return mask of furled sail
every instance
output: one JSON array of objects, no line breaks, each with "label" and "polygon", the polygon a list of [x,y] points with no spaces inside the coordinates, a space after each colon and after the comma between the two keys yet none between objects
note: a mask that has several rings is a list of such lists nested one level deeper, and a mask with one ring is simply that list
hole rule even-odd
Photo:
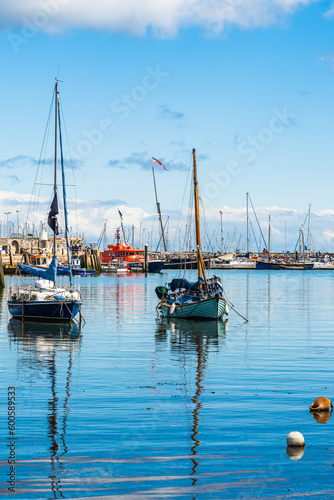
[{"label": "furled sail", "polygon": [[59,214],[57,192],[54,195],[53,201],[52,201],[49,213],[48,214],[48,225],[57,236],[59,233],[58,228],[57,215]]},{"label": "furled sail", "polygon": [[57,256],[54,255],[50,264],[48,268],[41,268],[35,267],[25,264],[18,264],[19,268],[21,269],[28,274],[47,280],[54,282],[56,281],[57,269]]}]

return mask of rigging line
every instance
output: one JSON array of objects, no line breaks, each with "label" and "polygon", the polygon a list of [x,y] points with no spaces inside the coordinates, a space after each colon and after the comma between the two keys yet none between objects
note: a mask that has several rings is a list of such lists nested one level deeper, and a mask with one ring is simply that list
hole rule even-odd
[{"label": "rigging line", "polygon": [[[44,170],[47,144],[48,144],[48,139],[50,132],[50,126],[54,100],[54,94],[53,94],[48,115],[48,117],[44,135],[42,145],[40,156],[38,161],[38,165],[33,191],[34,193],[37,178],[40,171],[40,167],[42,166],[42,170],[40,176],[42,182]],[[35,218],[39,207],[41,191],[41,186],[39,186],[38,194],[35,191],[35,196],[33,214],[33,223],[35,222]]]},{"label": "rigging line", "polygon": [[[63,152],[62,143],[62,134],[60,117],[60,113],[58,113],[59,140],[60,142],[61,163],[62,171],[63,198],[63,203],[65,219],[65,233],[67,248],[67,252],[69,272],[70,285],[72,286],[72,268],[70,250],[69,242],[68,221],[68,216],[66,198],[66,190],[64,164]],[[59,100],[58,102],[58,112],[59,110]]]},{"label": "rigging line", "polygon": [[[162,237],[162,234],[160,234],[160,237],[156,248],[156,252],[158,252],[158,249],[160,245]],[[164,226],[164,232],[166,228],[168,222],[169,216],[168,216]]]},{"label": "rigging line", "polygon": [[[261,229],[258,219],[256,215],[254,207],[252,201],[250,197],[250,196],[249,194],[249,199],[251,203],[254,214],[255,217],[260,231],[262,237],[265,245],[265,248],[267,248],[267,245]],[[261,239],[260,240],[261,242]]]},{"label": "rigging line", "polygon": [[254,230],[251,220],[249,221],[250,223],[250,225],[254,239],[255,242],[257,247],[258,252],[260,255],[260,248],[257,241]]},{"label": "rigging line", "polygon": [[176,231],[174,235],[173,247],[175,248],[176,236],[178,231],[180,220],[184,202],[185,197],[187,190],[188,183],[191,170],[191,157],[190,157],[187,176],[186,183],[185,187],[181,204],[181,207],[179,212],[179,216],[176,228]]},{"label": "rigging line", "polygon": [[[38,177],[39,170],[41,163],[42,159],[43,151],[46,148],[47,138],[49,134],[50,125],[51,119],[51,115],[53,107],[54,99],[54,90],[51,103],[48,115],[47,123],[45,128],[44,135],[42,143],[42,146],[38,163],[37,170],[35,176],[31,198],[29,203],[26,221],[26,225],[28,222],[28,220],[30,212],[31,206],[33,205],[34,201],[33,202],[34,195],[36,182]],[[36,194],[35,194],[36,197],[38,195]]]},{"label": "rigging line", "polygon": [[75,187],[75,191],[76,211],[76,215],[77,235],[78,233],[78,205],[77,196],[76,181],[74,165],[73,158],[72,158],[70,146],[67,132],[66,123],[62,106],[62,102],[59,102],[62,119],[63,126],[65,133],[66,141],[71,168]]}]

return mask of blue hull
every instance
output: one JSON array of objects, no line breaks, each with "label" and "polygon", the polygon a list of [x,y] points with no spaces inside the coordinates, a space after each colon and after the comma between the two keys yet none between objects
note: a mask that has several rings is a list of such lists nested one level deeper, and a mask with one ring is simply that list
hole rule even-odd
[{"label": "blue hull", "polygon": [[53,301],[44,301],[24,302],[8,301],[8,306],[10,314],[15,318],[29,320],[27,319],[56,321],[69,321],[77,315],[80,309],[80,302],[76,301],[65,301],[61,302]]},{"label": "blue hull", "polygon": [[58,277],[60,275],[69,275],[69,269],[65,267],[59,266],[57,266],[57,273]]},{"label": "blue hull", "polygon": [[256,269],[264,270],[265,269],[280,269],[280,264],[275,262],[258,261],[257,263],[256,261]]},{"label": "blue hull", "polygon": [[[95,274],[95,270],[93,269],[73,268],[72,269],[72,275],[77,275],[84,276],[93,275]],[[57,275],[69,275],[69,270],[67,267],[63,266],[58,266],[57,269]]]},{"label": "blue hull", "polygon": [[148,271],[151,272],[160,273],[163,268],[165,264],[165,262],[153,261],[149,261],[148,264]]},{"label": "blue hull", "polygon": [[81,269],[74,269],[76,268],[72,269],[72,274],[74,275],[87,276],[96,274],[94,269],[85,269],[79,268]]}]

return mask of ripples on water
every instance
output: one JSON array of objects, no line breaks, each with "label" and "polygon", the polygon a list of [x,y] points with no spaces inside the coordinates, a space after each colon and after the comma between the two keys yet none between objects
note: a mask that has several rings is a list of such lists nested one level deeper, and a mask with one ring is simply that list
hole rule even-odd
[{"label": "ripples on water", "polygon": [[[3,496],[25,500],[57,498],[181,498],[201,499],[254,498],[295,498],[306,495],[310,498],[334,497],[332,433],[334,417],[310,415],[308,407],[317,396],[333,397],[333,374],[334,274],[330,271],[269,271],[238,270],[221,272],[228,297],[239,312],[250,319],[248,324],[231,311],[228,323],[157,320],[154,287],[165,282],[168,275],[107,276],[79,278],[84,302],[83,311],[86,323],[81,333],[77,326],[23,323],[9,318],[6,301],[9,285],[17,282],[17,277],[7,277],[7,289],[1,295],[0,357],[1,363],[1,481]],[[6,476],[8,472],[7,386],[16,386],[16,494],[7,491]],[[293,430],[303,432],[306,442],[304,454],[286,450],[286,435]]]}]

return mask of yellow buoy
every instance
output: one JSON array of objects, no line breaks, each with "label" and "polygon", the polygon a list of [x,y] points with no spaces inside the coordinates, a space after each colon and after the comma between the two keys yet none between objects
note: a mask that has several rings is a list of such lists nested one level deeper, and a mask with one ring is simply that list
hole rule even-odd
[{"label": "yellow buoy", "polygon": [[317,411],[315,412],[324,411],[331,411],[332,409],[332,405],[331,400],[325,397],[317,397],[309,407],[311,411]]}]

